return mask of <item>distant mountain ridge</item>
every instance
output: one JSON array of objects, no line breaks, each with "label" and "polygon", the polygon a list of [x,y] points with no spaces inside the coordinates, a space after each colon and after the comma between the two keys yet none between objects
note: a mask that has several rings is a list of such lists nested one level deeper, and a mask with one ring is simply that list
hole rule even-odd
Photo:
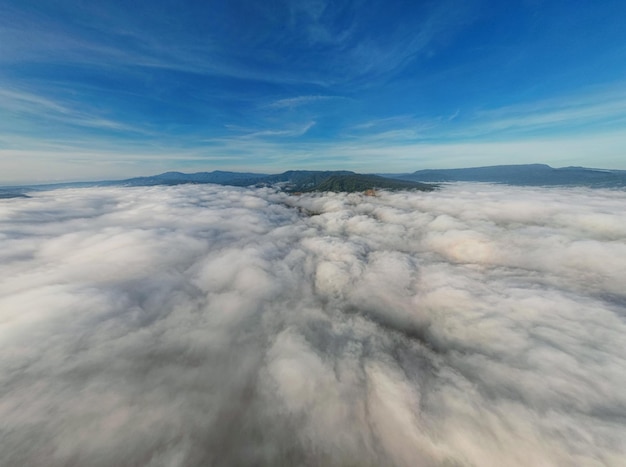
[{"label": "distant mountain ridge", "polygon": [[428,169],[402,174],[360,174],[346,170],[331,171],[291,170],[278,174],[267,174],[244,172],[233,172],[216,170],[211,172],[185,173],[172,171],[152,176],[136,177],[127,179],[90,182],[76,182],[15,187],[0,187],[0,198],[23,197],[28,191],[61,188],[100,186],[147,186],[209,183],[241,187],[252,186],[258,187],[267,186],[275,187],[287,192],[338,191],[366,191],[372,189],[430,191],[443,182],[479,182],[498,183],[522,186],[584,186],[600,188],[626,188],[626,170],[599,169],[580,167],[553,168],[545,164],[520,164],[450,169]]},{"label": "distant mountain ridge", "polygon": [[210,183],[241,186],[245,186],[253,184],[259,180],[270,176],[266,174],[221,171],[217,170],[212,172],[201,172],[188,174],[180,172],[168,172],[153,176],[141,177],[137,177],[120,181],[118,183],[127,185],[138,186],[163,185],[173,185],[189,183]]},{"label": "distant mountain ridge", "polygon": [[421,170],[408,174],[389,174],[385,176],[398,179],[425,182],[452,182],[456,181],[500,183],[525,186],[552,186],[577,185],[601,187],[626,187],[626,171],[575,167],[554,168],[544,164],[524,164],[522,165],[504,165],[480,167],[451,169],[429,169]]},{"label": "distant mountain ridge", "polygon": [[375,175],[351,174],[353,175],[334,175],[328,178],[315,187],[313,191],[347,192],[366,191],[374,189],[399,190],[411,190],[430,191],[434,189],[437,185],[420,183],[416,185],[414,181],[397,180]]},{"label": "distant mountain ridge", "polygon": [[21,190],[17,189],[0,189],[0,199],[22,198],[24,198],[28,197],[28,196],[24,194]]}]

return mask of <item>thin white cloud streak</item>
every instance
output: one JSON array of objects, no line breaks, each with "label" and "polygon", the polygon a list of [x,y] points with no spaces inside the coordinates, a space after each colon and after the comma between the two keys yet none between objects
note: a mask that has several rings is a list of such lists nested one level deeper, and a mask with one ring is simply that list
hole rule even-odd
[{"label": "thin white cloud streak", "polygon": [[305,135],[308,131],[316,125],[316,121],[310,121],[300,126],[283,129],[271,129],[256,131],[242,136],[242,138],[249,139],[261,138],[268,137],[297,137]]},{"label": "thin white cloud streak", "polygon": [[528,113],[520,115],[508,116],[501,118],[495,116],[501,113],[499,112],[493,114],[485,113],[481,116],[490,116],[493,123],[490,126],[492,130],[502,130],[512,128],[524,128],[528,129],[547,128],[560,125],[570,125],[578,123],[588,123],[626,117],[626,99],[619,101],[606,102],[588,105],[575,105],[560,109]]},{"label": "thin white cloud streak", "polygon": [[346,48],[354,39],[354,35],[356,31],[357,21],[352,21],[349,27],[341,30],[337,30],[331,26],[333,22],[332,18],[343,10],[346,6],[350,5],[353,9],[357,11],[362,7],[362,3],[358,1],[351,4],[347,3],[343,7],[335,5],[330,2],[318,1],[306,2],[290,3],[286,6],[289,11],[289,17],[288,26],[291,31],[298,34],[305,33],[306,42],[312,45],[322,44],[327,46],[332,45],[340,50]]},{"label": "thin white cloud streak", "polygon": [[[213,76],[221,76],[262,81],[288,83],[297,81],[294,76],[283,76],[251,69],[229,60],[224,60],[216,51],[213,42],[205,39],[202,44],[186,42],[174,44],[164,43],[161,37],[154,37],[154,32],[137,30],[131,26],[127,29],[117,29],[111,24],[100,33],[114,41],[122,41],[126,46],[105,45],[91,37],[86,37],[79,33],[66,30],[48,21],[35,17],[24,18],[17,14],[14,18],[24,26],[9,24],[0,29],[0,43],[8,44],[0,57],[0,61],[11,64],[34,60],[49,63],[78,63],[83,67],[115,69],[118,74],[134,73],[133,68],[151,68]],[[102,25],[90,24],[89,29],[102,27]],[[129,46],[131,38],[133,46]]]},{"label": "thin white cloud streak", "polygon": [[24,90],[6,89],[0,89],[0,109],[29,118],[29,124],[34,119],[49,122],[57,122],[77,127],[83,127],[107,130],[113,130],[125,133],[137,133],[150,134],[145,130],[124,122],[117,121],[99,116],[97,112],[83,103],[79,103],[52,99],[48,97]]},{"label": "thin white cloud streak", "polygon": [[388,117],[375,119],[371,119],[367,121],[354,125],[349,129],[356,130],[370,130],[382,127],[384,128],[401,126],[402,127],[411,127],[416,124],[416,120],[414,116],[410,115],[397,115]]},{"label": "thin white cloud streak", "polygon": [[477,8],[478,4],[473,2],[464,3],[444,1],[428,7],[420,13],[420,22],[399,24],[382,40],[367,35],[354,43],[346,55],[347,61],[350,71],[355,78],[365,79],[359,83],[364,87],[368,87],[379,78],[392,75],[401,71],[410,64],[425,57],[431,57],[437,54],[442,46],[452,40],[468,25],[481,16]]},{"label": "thin white cloud streak", "polygon": [[445,465],[518,466],[537,465],[622,466],[626,458],[626,357],[626,296],[622,288],[626,272],[625,191],[570,189],[528,189],[482,185],[452,185],[433,193],[383,193],[378,197],[338,194],[293,197],[268,190],[244,190],[209,186],[60,190],[1,202],[0,301],[0,390],[0,448],[5,466],[118,465],[182,466],[221,465]]},{"label": "thin white cloud streak", "polygon": [[411,115],[402,115],[372,120],[352,126],[347,129],[361,132],[368,130],[369,134],[362,134],[358,136],[372,140],[380,140],[414,142],[440,140],[485,139],[490,137],[506,135],[510,139],[523,134],[535,135],[541,132],[555,136],[564,134],[571,135],[574,129],[586,126],[585,131],[592,136],[594,132],[603,131],[626,124],[626,95],[621,86],[613,86],[609,88],[582,91],[576,94],[522,104],[484,110],[460,109],[449,115],[419,118]]},{"label": "thin white cloud streak", "polygon": [[601,122],[626,122],[626,96],[623,89],[613,89],[598,91],[592,93],[586,92],[554,99],[476,112],[475,118],[479,122],[474,126],[470,124],[465,132],[479,134],[511,130],[528,131],[551,129],[560,127],[571,128],[572,126],[584,124],[588,125]]},{"label": "thin white cloud streak", "polygon": [[68,113],[68,108],[50,99],[35,94],[19,91],[4,89],[0,89],[0,104],[3,108],[12,110],[33,112],[33,108],[41,112],[43,109],[59,113]]},{"label": "thin white cloud streak", "polygon": [[336,99],[343,99],[343,97],[337,96],[315,95],[308,95],[306,96],[300,96],[289,98],[280,99],[271,103],[266,107],[277,109],[291,109],[302,106],[315,103],[322,101],[326,101]]}]

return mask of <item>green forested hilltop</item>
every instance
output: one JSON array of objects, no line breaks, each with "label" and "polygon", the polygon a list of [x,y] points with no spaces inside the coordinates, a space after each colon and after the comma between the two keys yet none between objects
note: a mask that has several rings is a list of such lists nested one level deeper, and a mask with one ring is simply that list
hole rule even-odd
[{"label": "green forested hilltop", "polygon": [[150,177],[143,177],[125,180],[117,183],[127,185],[170,185],[188,183],[214,183],[223,185],[242,186],[273,186],[288,192],[354,192],[372,189],[403,190],[414,190],[429,191],[433,189],[435,185],[408,180],[400,180],[377,175],[361,174],[349,171],[324,171],[293,170],[273,175],[226,172],[205,172],[193,174],[185,174],[177,172],[172,172]]},{"label": "green forested hilltop", "polygon": [[434,189],[434,185],[402,180],[396,180],[374,175],[350,174],[348,175],[333,175],[314,187],[306,191],[329,192],[358,192],[373,189],[400,190],[407,190],[430,191]]}]

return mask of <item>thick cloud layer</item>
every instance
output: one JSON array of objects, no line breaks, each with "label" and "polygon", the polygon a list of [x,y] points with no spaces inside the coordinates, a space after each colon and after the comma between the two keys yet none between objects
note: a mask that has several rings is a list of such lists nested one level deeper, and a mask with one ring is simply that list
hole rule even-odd
[{"label": "thick cloud layer", "polygon": [[510,466],[622,466],[626,457],[626,192],[576,189],[528,189],[482,185],[451,185],[433,193],[382,193],[377,197],[349,194],[292,196],[268,191],[206,186],[58,190],[0,202],[0,450],[3,466],[205,466],[209,465]]}]

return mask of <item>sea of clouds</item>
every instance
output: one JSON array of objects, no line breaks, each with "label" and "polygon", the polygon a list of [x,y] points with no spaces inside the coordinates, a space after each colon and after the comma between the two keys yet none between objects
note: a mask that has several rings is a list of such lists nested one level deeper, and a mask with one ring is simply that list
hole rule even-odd
[{"label": "sea of clouds", "polygon": [[248,466],[624,466],[626,457],[626,191],[524,188],[475,184],[451,184],[431,193],[321,194],[293,196],[268,189],[238,189],[211,185],[168,187],[68,189],[34,193],[31,198],[0,200],[0,463],[3,467]]}]

